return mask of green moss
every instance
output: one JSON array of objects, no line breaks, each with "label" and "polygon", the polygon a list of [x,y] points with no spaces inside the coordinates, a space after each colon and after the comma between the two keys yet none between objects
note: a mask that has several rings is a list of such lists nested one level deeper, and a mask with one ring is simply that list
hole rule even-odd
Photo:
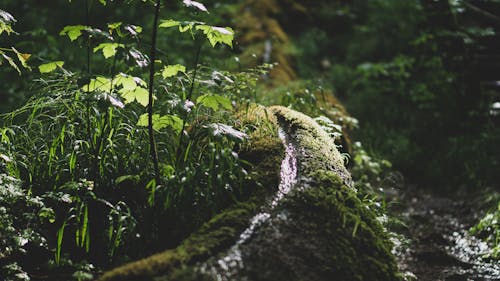
[{"label": "green moss", "polygon": [[295,146],[301,148],[297,156],[299,162],[301,163],[300,168],[300,172],[302,176],[309,177],[316,171],[321,170],[334,171],[347,185],[352,186],[351,176],[344,166],[344,161],[333,140],[313,119],[299,112],[280,106],[269,107],[275,114],[280,125],[285,131]]},{"label": "green moss", "polygon": [[[314,280],[318,281],[341,280],[375,280],[386,281],[399,280],[397,267],[386,232],[377,220],[374,212],[364,205],[350,185],[351,179],[343,164],[342,158],[331,139],[316,122],[302,114],[283,107],[272,107],[276,120],[270,123],[274,130],[277,122],[285,132],[288,140],[297,150],[297,167],[299,175],[297,187],[274,207],[268,209],[269,218],[256,229],[250,241],[240,245],[244,267],[239,270],[236,277],[229,280]],[[266,201],[267,195],[278,186],[277,177],[283,150],[273,134],[267,136],[257,129],[253,135],[253,144],[242,149],[254,165],[255,173],[254,178],[272,178],[264,182],[266,188],[259,189],[248,202],[237,204],[214,218],[186,240],[178,247],[108,272],[99,281],[118,280],[122,281],[212,280],[216,278],[200,272],[199,267],[206,264],[210,268],[235,243],[240,234],[248,227],[248,223]]]},{"label": "green moss", "polygon": [[398,280],[398,269],[394,258],[390,251],[391,245],[385,232],[372,211],[365,206],[350,187],[345,186],[337,175],[330,171],[317,171],[314,176],[318,185],[314,188],[307,189],[302,192],[294,192],[280,207],[291,215],[290,220],[296,221],[296,232],[306,231],[315,235],[309,239],[315,239],[317,244],[322,246],[317,252],[323,256],[316,261],[322,268],[318,275],[331,276],[336,276],[336,280]]}]

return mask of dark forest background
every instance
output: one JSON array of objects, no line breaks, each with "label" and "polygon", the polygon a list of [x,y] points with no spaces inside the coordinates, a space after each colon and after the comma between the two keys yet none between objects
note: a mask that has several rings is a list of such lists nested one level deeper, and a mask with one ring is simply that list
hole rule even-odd
[{"label": "dark forest background", "polygon": [[[361,122],[356,134],[366,147],[382,157],[387,158],[412,181],[439,186],[453,186],[457,184],[496,185],[498,178],[500,152],[499,148],[498,107],[493,104],[499,101],[500,49],[497,31],[500,24],[500,3],[496,1],[410,1],[387,0],[363,1],[320,1],[262,0],[225,2],[205,1],[211,13],[207,15],[199,14],[194,17],[216,23],[242,28],[240,42],[232,51],[234,56],[246,55],[252,47],[255,54],[263,51],[254,42],[261,36],[273,40],[276,55],[271,60],[284,60],[289,72],[276,75],[276,84],[285,84],[293,80],[310,80],[325,88],[330,88],[345,104],[349,112]],[[63,58],[77,68],[85,68],[85,57],[79,49],[57,33],[65,26],[84,22],[82,1],[16,1],[4,0],[1,8],[11,12],[18,21],[14,26],[20,36],[2,37],[2,43],[34,54],[29,62],[35,65],[45,61]],[[0,74],[3,86],[0,92],[0,112],[6,112],[20,106],[31,94],[29,81],[38,76],[36,72],[24,72],[20,78],[16,71],[7,67],[1,67]],[[147,2],[130,9],[126,1],[113,1],[102,9],[92,9],[91,25],[99,26],[118,20],[148,27],[152,17]],[[169,57],[182,62],[189,59],[181,54],[197,52],[185,37],[174,38],[160,38],[160,46],[169,46]],[[202,62],[233,69],[237,66],[232,59],[216,57],[208,50],[202,54]],[[162,16],[187,17],[190,12],[180,9],[178,3],[167,1]],[[250,21],[238,12],[246,5],[261,10],[261,18]],[[265,30],[257,30],[265,35],[249,35],[247,30],[270,18],[276,21]],[[104,67],[105,63],[98,60],[93,64],[94,71]],[[262,57],[245,61],[246,65],[258,64]],[[141,44],[148,45],[147,38]]]}]

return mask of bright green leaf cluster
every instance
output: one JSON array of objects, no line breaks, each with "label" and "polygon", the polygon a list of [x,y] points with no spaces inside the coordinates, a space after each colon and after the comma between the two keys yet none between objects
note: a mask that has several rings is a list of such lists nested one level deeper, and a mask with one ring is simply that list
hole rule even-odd
[{"label": "bright green leaf cluster", "polygon": [[163,70],[162,71],[162,77],[165,78],[172,77],[176,75],[180,72],[184,72],[184,74],[186,70],[185,66],[184,66],[180,64],[174,64],[176,65],[171,65],[165,66]]},{"label": "bright green leaf cluster", "polygon": [[129,90],[121,89],[119,92],[121,96],[125,99],[125,103],[127,104],[136,101],[140,104],[145,107],[149,104],[149,94],[147,89],[142,87],[137,87],[133,90]]},{"label": "bright green leaf cluster", "polygon": [[9,36],[11,33],[15,33],[11,26],[13,24],[12,23],[16,22],[16,21],[13,16],[9,13],[0,9],[0,35],[4,32],[6,32]]},{"label": "bright green leaf cluster", "polygon": [[88,92],[92,92],[96,91],[107,92],[111,89],[112,81],[111,79],[102,76],[98,76],[92,79],[91,79],[89,83],[83,86],[82,85],[82,90]]},{"label": "bright green leaf cluster", "polygon": [[57,69],[58,68],[62,68],[64,64],[64,61],[55,61],[47,63],[41,65],[38,67],[41,74],[42,73],[49,73]]},{"label": "bright green leaf cluster", "polygon": [[[153,114],[152,117],[153,129],[157,131],[159,131],[164,128],[169,127],[173,130],[178,134],[182,131],[183,123],[182,119],[174,115],[165,115],[161,116],[158,114]],[[144,127],[148,126],[148,115],[147,113],[140,115],[137,125],[140,126],[144,126]]]},{"label": "bright green leaf cluster", "polygon": [[219,43],[225,44],[232,47],[232,42],[234,38],[234,31],[229,27],[219,27],[206,25],[201,22],[194,22],[190,21],[186,22],[182,22],[170,19],[162,21],[163,22],[158,26],[162,28],[167,28],[174,27],[178,26],[180,32],[184,32],[189,31],[193,34],[193,29],[202,31],[209,41],[213,48]]},{"label": "bright green leaf cluster", "polygon": [[101,76],[98,76],[90,80],[90,82],[82,87],[82,90],[88,92],[100,91],[101,92],[110,92],[114,88],[120,88],[117,93],[124,99],[124,103],[127,104],[135,101],[143,106],[147,106],[149,102],[149,94],[146,88],[146,82],[139,78],[124,74],[120,73],[112,79]]},{"label": "bright green leaf cluster", "polygon": [[213,48],[218,43],[226,44],[232,48],[232,43],[234,36],[234,32],[231,28],[227,27],[219,27],[204,25],[199,25],[195,27],[197,30],[201,30],[206,36]]},{"label": "bright green leaf cluster", "polygon": [[222,108],[227,110],[231,110],[232,106],[231,101],[227,98],[223,96],[210,94],[206,94],[197,98],[197,103],[209,108],[213,109],[215,111],[219,110],[219,108]]},{"label": "bright green leaf cluster", "polygon": [[125,47],[124,44],[114,43],[101,43],[93,49],[94,53],[100,51],[98,50],[102,50],[103,54],[106,59],[111,57],[115,55],[117,51],[118,48],[123,48]]},{"label": "bright green leaf cluster", "polygon": [[197,25],[202,24],[204,23],[199,22],[189,21],[185,21],[181,22],[170,19],[168,20],[164,20],[159,26],[159,27],[164,28],[168,28],[178,26],[179,32],[184,33],[182,32],[190,31],[192,34],[193,28]]},{"label": "bright green leaf cluster", "polygon": [[89,26],[79,25],[75,25],[71,26],[65,26],[63,29],[60,33],[61,36],[67,35],[70,39],[72,41],[76,40],[78,38],[82,35],[82,31],[89,30],[90,28]]},{"label": "bright green leaf cluster", "polygon": [[122,88],[118,92],[123,99],[124,99],[126,104],[136,101],[143,106],[147,106],[149,102],[149,94],[146,88],[147,84],[142,79],[121,73],[116,75],[113,81],[113,84]]}]

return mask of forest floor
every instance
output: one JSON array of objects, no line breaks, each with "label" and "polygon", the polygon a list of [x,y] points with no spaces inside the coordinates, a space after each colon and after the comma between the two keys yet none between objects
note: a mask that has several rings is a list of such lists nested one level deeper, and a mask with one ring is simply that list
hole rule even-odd
[{"label": "forest floor", "polygon": [[480,211],[480,195],[462,194],[449,193],[445,195],[441,194],[434,194],[428,191],[414,187],[409,187],[402,191],[395,192],[395,202],[400,202],[393,206],[393,211],[407,226],[401,233],[409,239],[409,245],[402,245],[398,254],[400,266],[405,271],[412,272],[418,280],[427,281],[460,281],[464,280],[485,281],[500,280],[500,263],[483,258],[488,250],[488,245],[480,240],[469,234],[470,227],[477,223],[483,214]]}]

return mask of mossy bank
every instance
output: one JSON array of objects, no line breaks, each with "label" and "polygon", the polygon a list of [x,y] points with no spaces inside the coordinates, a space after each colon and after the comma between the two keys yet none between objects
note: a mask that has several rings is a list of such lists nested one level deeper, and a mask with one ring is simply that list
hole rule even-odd
[{"label": "mossy bank", "polygon": [[[302,114],[283,107],[272,107],[264,111],[273,113],[271,119],[275,131],[282,130],[284,147],[291,147],[294,159],[285,158],[287,165],[295,165],[292,187],[280,196],[269,194],[276,193],[277,180],[268,180],[263,189],[255,189],[255,194],[246,202],[236,204],[215,217],[176,248],[107,272],[98,280],[102,281],[119,280],[155,281],[178,280],[383,280],[399,280],[397,267],[386,232],[377,220],[375,214],[358,198],[349,174],[344,166],[342,157],[331,139],[314,120]],[[263,147],[253,146],[258,156],[253,159],[257,172],[267,172],[279,169],[280,157],[275,157],[278,151],[275,133],[266,143],[261,136],[255,144],[262,143]],[[262,158],[266,153],[269,157]]]}]

